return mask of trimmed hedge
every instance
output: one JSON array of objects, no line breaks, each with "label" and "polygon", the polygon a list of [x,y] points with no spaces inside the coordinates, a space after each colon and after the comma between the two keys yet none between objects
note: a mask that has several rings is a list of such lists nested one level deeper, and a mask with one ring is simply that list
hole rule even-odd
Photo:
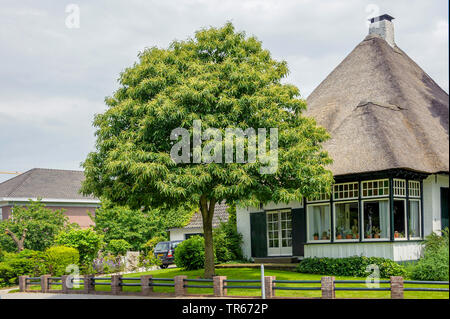
[{"label": "trimmed hedge", "polygon": [[3,260],[0,264],[0,287],[18,284],[18,277],[22,275],[37,276],[47,273],[48,270],[45,261],[45,257],[43,252],[28,250],[26,249],[18,253],[4,253]]},{"label": "trimmed hedge", "polygon": [[353,256],[354,257],[338,258],[320,258],[316,257],[310,258],[306,258],[299,263],[296,269],[297,272],[304,273],[328,275],[341,276],[366,277],[373,272],[372,270],[368,271],[366,270],[368,266],[374,264],[378,266],[380,273],[380,278],[387,278],[391,276],[400,276],[407,277],[407,272],[404,267],[389,259],[377,257]]},{"label": "trimmed hedge", "polygon": [[79,261],[79,254],[78,250],[72,247],[60,246],[54,246],[49,248],[45,252],[45,259],[49,270],[51,275],[56,276],[60,276],[66,274],[66,270],[67,266],[75,264],[78,265]]},{"label": "trimmed hedge", "polygon": [[204,238],[200,236],[193,236],[186,240],[185,240],[178,245],[175,250],[174,261],[177,267],[182,268],[186,270],[195,270],[200,269],[204,267],[205,255],[205,249]]}]

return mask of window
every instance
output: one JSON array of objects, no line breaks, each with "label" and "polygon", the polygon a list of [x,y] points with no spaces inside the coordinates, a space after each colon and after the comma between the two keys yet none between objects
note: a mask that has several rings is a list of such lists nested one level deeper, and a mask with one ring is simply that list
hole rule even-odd
[{"label": "window", "polygon": [[203,238],[204,234],[202,233],[192,233],[188,234],[185,234],[185,239],[189,239],[190,237],[197,236],[202,236]]},{"label": "window", "polygon": [[307,209],[308,236],[307,241],[325,240],[330,240],[330,204],[323,204],[319,205],[315,205],[309,205]]},{"label": "window", "polygon": [[330,194],[321,192],[316,196],[312,197],[308,199],[308,202],[327,201],[331,200],[330,199]]},{"label": "window", "polygon": [[2,221],[3,217],[2,213],[2,209],[0,206],[0,221]]},{"label": "window", "polygon": [[389,200],[373,200],[371,201],[363,201],[363,221],[364,239],[389,239]]},{"label": "window", "polygon": [[421,231],[420,226],[421,222],[420,215],[420,200],[410,200],[409,203],[410,211],[409,230],[408,228],[409,234],[410,238],[420,238]]},{"label": "window", "polygon": [[405,200],[394,200],[394,238],[397,239],[405,238],[406,236],[405,228],[406,222],[406,217]]},{"label": "window", "polygon": [[402,197],[406,196],[406,181],[401,179],[393,179],[393,190],[394,196],[400,196]]},{"label": "window", "polygon": [[279,247],[279,214],[275,214],[271,213],[267,214],[267,218],[268,236],[268,240],[269,248],[272,248]]},{"label": "window", "polygon": [[363,181],[362,184],[362,197],[374,197],[385,196],[389,195],[389,180],[387,179],[382,179],[384,180]]},{"label": "window", "polygon": [[420,182],[416,181],[409,181],[408,185],[409,191],[409,197],[421,198],[420,197]]},{"label": "window", "polygon": [[335,207],[335,226],[336,224],[335,233],[335,240],[348,240],[352,239],[355,240],[359,238],[359,230],[358,226],[359,222],[358,202],[346,202],[344,203],[336,203],[334,207]]},{"label": "window", "polygon": [[291,247],[292,245],[292,220],[291,211],[284,211],[280,213],[281,229],[281,241],[282,247]]},{"label": "window", "polygon": [[347,199],[358,198],[358,182],[351,182],[353,183],[335,184],[333,188],[334,189],[333,198],[337,200],[342,199]]}]

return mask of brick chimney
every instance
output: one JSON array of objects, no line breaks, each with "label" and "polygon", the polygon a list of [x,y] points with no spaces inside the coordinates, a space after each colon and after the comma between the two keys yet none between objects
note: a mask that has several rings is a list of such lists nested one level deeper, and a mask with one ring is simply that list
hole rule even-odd
[{"label": "brick chimney", "polygon": [[383,15],[369,19],[371,23],[369,27],[369,35],[374,34],[378,35],[388,43],[391,47],[395,47],[394,36],[394,27],[392,21],[394,18],[387,14],[383,14]]}]

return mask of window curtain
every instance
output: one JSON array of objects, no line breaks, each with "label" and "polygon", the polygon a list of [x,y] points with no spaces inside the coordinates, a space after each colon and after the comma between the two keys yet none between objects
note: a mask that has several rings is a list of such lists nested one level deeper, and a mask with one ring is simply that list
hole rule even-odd
[{"label": "window curtain", "polygon": [[418,237],[419,235],[419,202],[417,201],[410,201],[410,236],[413,237]]},{"label": "window curtain", "polygon": [[380,223],[381,237],[384,238],[388,238],[389,236],[389,201],[380,201],[379,204],[379,217]]}]

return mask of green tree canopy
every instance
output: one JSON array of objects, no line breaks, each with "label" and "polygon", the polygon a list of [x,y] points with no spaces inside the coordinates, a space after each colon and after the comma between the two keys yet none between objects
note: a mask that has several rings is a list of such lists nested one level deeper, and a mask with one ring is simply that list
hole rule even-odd
[{"label": "green tree canopy", "polygon": [[[321,191],[329,189],[333,175],[324,166],[332,162],[320,144],[328,138],[328,134],[311,119],[301,115],[306,106],[296,86],[281,83],[288,73],[287,62],[276,61],[255,37],[246,37],[245,32],[236,32],[232,24],[228,23],[221,28],[211,28],[198,31],[193,38],[182,41],[174,41],[168,49],[152,47],[139,53],[139,62],[122,72],[119,79],[120,86],[113,96],[106,98],[107,111],[96,116],[94,122],[97,137],[96,150],[90,153],[83,164],[86,176],[82,189],[83,193],[106,197],[116,203],[125,204],[135,207],[158,207],[162,204],[176,206],[184,202],[196,202],[202,214],[205,239],[205,276],[214,275],[214,260],[212,242],[212,219],[215,204],[221,201],[247,203],[286,202],[317,194]],[[174,142],[170,138],[172,129],[185,128],[193,136],[193,120],[201,120],[202,130],[217,128],[223,133],[228,128],[252,129],[265,128],[278,128],[278,168],[273,174],[260,174],[260,168],[265,166],[262,161],[238,163],[191,163],[175,164],[170,154]]]},{"label": "green tree canopy", "polygon": [[53,210],[48,208],[39,200],[36,201],[30,200],[26,206],[14,206],[10,217],[0,223],[0,245],[6,250],[10,251],[13,249],[20,251],[24,249],[38,250],[42,251],[51,246],[54,242],[55,236],[60,232],[68,227],[68,217],[64,215],[64,209]]},{"label": "green tree canopy", "polygon": [[177,209],[173,208],[163,208],[148,210],[144,211],[140,209],[132,209],[127,206],[123,206],[113,205],[110,201],[104,200],[101,207],[96,210],[95,216],[92,217],[95,223],[94,229],[99,233],[104,235],[104,242],[109,244],[111,240],[118,240],[122,239],[131,244],[131,249],[136,251],[140,250],[147,241],[153,237],[166,234],[168,228],[173,227],[182,227],[192,214],[192,208],[185,209],[181,207]]}]

